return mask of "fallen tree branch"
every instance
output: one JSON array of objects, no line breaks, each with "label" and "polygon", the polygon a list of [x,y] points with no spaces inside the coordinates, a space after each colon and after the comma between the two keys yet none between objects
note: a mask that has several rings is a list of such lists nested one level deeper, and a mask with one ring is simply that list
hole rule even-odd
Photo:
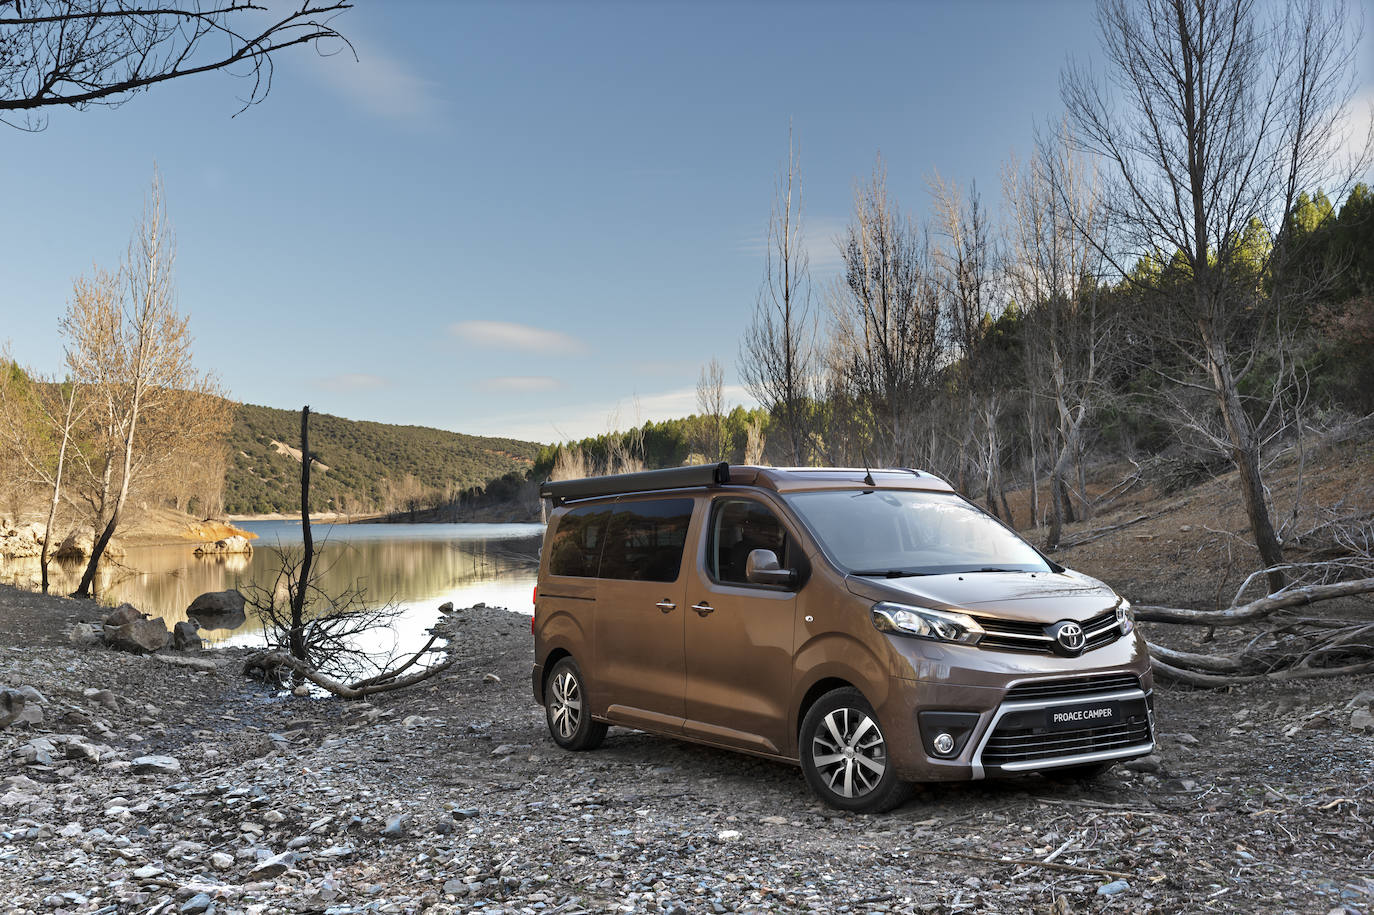
[{"label": "fallen tree branch", "polygon": [[[1288,668],[1257,674],[1213,674],[1184,669],[1152,657],[1152,665],[1156,675],[1183,684],[1208,688],[1221,688],[1264,680],[1277,681],[1300,679],[1334,678],[1374,673],[1374,661],[1336,667],[1316,668],[1312,667]],[[1157,648],[1151,645],[1152,652]]]},{"label": "fallen tree branch", "polygon": [[1028,867],[1046,868],[1074,873],[1094,875],[1105,875],[1120,879],[1130,880],[1132,875],[1103,868],[1084,867],[1034,859],[1000,858],[963,852],[928,849],[910,849],[911,853],[961,858],[988,863],[1009,864]]},{"label": "fallen tree branch", "polygon": [[1163,646],[1148,642],[1151,658],[1186,667],[1192,670],[1222,673],[1240,673],[1243,669],[1240,661],[1234,658],[1173,650]]},{"label": "fallen tree branch", "polygon": [[452,666],[457,660],[456,656],[450,656],[442,662],[400,679],[388,679],[384,682],[374,682],[360,686],[346,684],[320,673],[301,661],[282,651],[270,651],[251,656],[244,663],[245,671],[257,669],[266,671],[280,667],[286,667],[310,682],[344,699],[361,699],[374,694],[401,689],[430,678]]},{"label": "fallen tree branch", "polygon": [[1060,551],[1087,544],[1103,537],[1110,533],[1136,524],[1149,519],[1152,515],[1143,514],[1127,521],[1091,530],[1078,537],[1061,542],[1058,548]]},{"label": "fallen tree branch", "polygon": [[1374,592],[1374,577],[1355,580],[1294,588],[1261,598],[1240,606],[1216,611],[1197,610],[1150,605],[1135,606],[1135,616],[1138,621],[1175,623],[1194,625],[1235,625],[1264,619],[1278,610],[1336,598]]}]

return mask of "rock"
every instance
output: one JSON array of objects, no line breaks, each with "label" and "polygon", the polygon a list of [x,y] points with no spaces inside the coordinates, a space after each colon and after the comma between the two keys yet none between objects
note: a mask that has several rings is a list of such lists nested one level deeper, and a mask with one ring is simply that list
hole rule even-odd
[{"label": "rock", "polygon": [[143,756],[134,759],[131,764],[134,773],[174,773],[180,771],[181,766],[177,758],[166,756]]},{"label": "rock", "polygon": [[20,719],[24,716],[27,700],[23,693],[15,689],[5,688],[0,690],[0,730],[16,723],[21,723]]},{"label": "rock", "polygon": [[234,865],[234,858],[229,854],[222,852],[215,852],[210,857],[210,865],[217,870],[227,870]]},{"label": "rock", "polygon": [[203,646],[203,640],[198,634],[199,625],[193,620],[178,621],[174,626],[172,633],[172,640],[173,648],[178,651],[201,650]]},{"label": "rock", "polygon": [[1143,757],[1127,761],[1124,766],[1127,770],[1144,773],[1158,773],[1162,771],[1162,764],[1158,755],[1151,754]]},{"label": "rock", "polygon": [[454,820],[471,819],[480,816],[480,810],[476,808],[458,808],[449,812]]},{"label": "rock", "polygon": [[83,691],[83,697],[94,701],[106,708],[112,710],[117,710],[118,707],[117,700],[113,692],[108,689],[100,689],[88,688]]},{"label": "rock", "polygon": [[1374,716],[1368,708],[1358,708],[1351,714],[1350,725],[1351,728],[1358,731],[1374,731]]},{"label": "rock", "polygon": [[235,629],[246,623],[245,603],[243,595],[234,588],[219,592],[209,592],[199,595],[186,610],[188,617],[194,619],[205,629]]},{"label": "rock", "polygon": [[737,830],[729,829],[718,832],[717,839],[722,842],[728,842],[738,840],[741,836],[741,832]]},{"label": "rock", "polygon": [[385,837],[400,837],[405,835],[407,827],[410,821],[410,816],[406,814],[402,814],[391,818],[387,823],[382,833]]},{"label": "rock", "polygon": [[183,915],[199,915],[210,909],[213,904],[213,898],[204,892],[195,895],[181,904],[177,911]]},{"label": "rock", "polygon": [[132,876],[140,880],[147,880],[161,875],[165,873],[164,869],[156,865],[149,864],[141,867],[132,872]]},{"label": "rock", "polygon": [[144,618],[144,614],[128,603],[125,603],[111,611],[103,618],[104,625],[113,628],[117,628],[124,625]]},{"label": "rock", "polygon": [[1200,742],[1197,737],[1189,733],[1178,733],[1174,738],[1177,743],[1182,745],[1189,746],[1198,745]]},{"label": "rock", "polygon": [[162,618],[136,620],[120,626],[112,630],[107,627],[105,633],[105,640],[113,649],[136,653],[154,653],[167,646],[171,636]]},{"label": "rock", "polygon": [[297,686],[292,690],[292,694],[297,697],[309,697],[311,694],[311,687],[307,684],[302,684]]},{"label": "rock", "polygon": [[91,623],[76,623],[67,631],[67,639],[69,644],[75,647],[86,647],[94,645],[100,641],[100,632]]},{"label": "rock", "polygon": [[63,540],[54,552],[53,557],[60,560],[82,560],[89,556],[93,547],[94,539],[92,534],[88,532],[71,531]]},{"label": "rock", "polygon": [[272,879],[286,873],[294,864],[297,856],[291,852],[283,852],[283,853],[267,858],[254,867],[249,875],[249,879],[254,881]]},{"label": "rock", "polygon": [[194,551],[196,556],[219,555],[251,554],[253,550],[251,543],[244,537],[240,535],[235,535],[210,543],[205,543],[197,546]]},{"label": "rock", "polygon": [[502,682],[500,677],[493,673],[488,673],[484,675],[483,680],[486,683],[492,683],[499,684]]},{"label": "rock", "polygon": [[454,609],[454,604],[451,602],[445,602],[439,606],[438,610],[440,613],[447,614],[452,613]]},{"label": "rock", "polygon": [[1130,888],[1129,881],[1119,879],[1100,886],[1097,890],[1097,895],[1106,896],[1114,896],[1126,891]]}]

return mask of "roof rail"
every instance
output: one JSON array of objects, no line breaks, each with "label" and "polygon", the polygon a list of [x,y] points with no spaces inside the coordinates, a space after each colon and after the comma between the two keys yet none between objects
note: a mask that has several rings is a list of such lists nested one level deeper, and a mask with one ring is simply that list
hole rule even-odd
[{"label": "roof rail", "polygon": [[577,499],[680,488],[718,485],[730,482],[730,469],[727,462],[711,465],[700,465],[561,481],[545,481],[540,488],[540,497],[552,499],[555,505]]}]

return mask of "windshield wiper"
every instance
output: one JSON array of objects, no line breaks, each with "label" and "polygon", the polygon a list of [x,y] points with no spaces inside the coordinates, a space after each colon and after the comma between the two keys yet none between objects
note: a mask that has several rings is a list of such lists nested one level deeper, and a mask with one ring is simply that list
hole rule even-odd
[{"label": "windshield wiper", "polygon": [[988,573],[994,573],[1017,572],[1026,571],[1019,569],[1012,569],[1000,567],[983,567],[973,570],[966,570],[965,575],[971,572]]},{"label": "windshield wiper", "polygon": [[850,573],[858,576],[894,578],[924,576],[930,573],[899,569],[889,569],[885,570],[857,570]]}]

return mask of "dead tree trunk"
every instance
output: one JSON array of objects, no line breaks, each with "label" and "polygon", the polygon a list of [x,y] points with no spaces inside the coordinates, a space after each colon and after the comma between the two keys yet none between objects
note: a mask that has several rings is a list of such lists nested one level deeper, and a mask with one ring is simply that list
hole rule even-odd
[{"label": "dead tree trunk", "polygon": [[291,617],[288,644],[291,656],[303,662],[307,659],[304,631],[304,611],[311,575],[311,567],[314,557],[313,538],[310,523],[310,501],[309,494],[312,457],[309,450],[308,433],[309,405],[303,407],[301,414],[301,514],[304,552],[299,576],[292,594],[290,607]]}]

